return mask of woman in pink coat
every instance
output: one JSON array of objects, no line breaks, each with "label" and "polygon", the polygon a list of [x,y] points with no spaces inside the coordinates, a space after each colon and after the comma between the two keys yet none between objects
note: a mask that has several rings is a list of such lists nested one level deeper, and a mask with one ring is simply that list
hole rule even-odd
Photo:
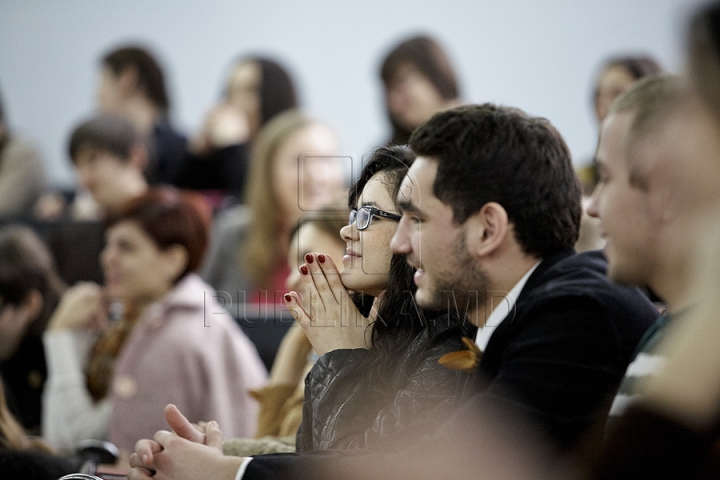
[{"label": "woman in pink coat", "polygon": [[87,438],[108,439],[124,450],[130,450],[137,439],[146,437],[163,426],[163,409],[167,402],[182,406],[194,421],[216,419],[232,426],[234,436],[252,436],[256,427],[257,407],[247,392],[264,384],[266,373],[254,347],[230,316],[215,301],[215,292],[194,273],[202,258],[207,242],[211,214],[198,196],[168,188],[155,188],[127,204],[109,220],[106,235],[107,245],[100,256],[106,283],[105,288],[89,283],[77,285],[67,292],[53,316],[44,339],[48,355],[49,378],[45,390],[43,421],[45,438],[60,449],[70,450],[77,441]]}]

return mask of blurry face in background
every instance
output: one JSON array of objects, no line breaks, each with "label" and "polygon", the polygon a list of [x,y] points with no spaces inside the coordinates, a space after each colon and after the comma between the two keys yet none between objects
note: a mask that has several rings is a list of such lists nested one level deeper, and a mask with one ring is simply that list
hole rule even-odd
[{"label": "blurry face in background", "polygon": [[596,86],[595,109],[596,119],[600,125],[605,118],[609,107],[613,100],[629,89],[636,80],[624,67],[617,65],[605,69],[599,78]]},{"label": "blurry face in background", "polygon": [[134,166],[127,161],[111,153],[91,147],[81,147],[74,160],[79,183],[90,192],[95,201],[107,210],[116,208],[129,199],[126,185],[135,183],[127,181],[132,176],[139,175]]},{"label": "blurry face in background", "polygon": [[304,257],[306,253],[322,253],[331,257],[335,264],[340,268],[345,250],[345,244],[342,240],[339,233],[332,234],[318,227],[314,221],[307,221],[301,226],[292,239],[288,255],[288,261],[290,268],[290,274],[286,281],[287,289],[296,291],[302,295],[306,294],[302,288],[303,284],[299,270],[299,266],[305,262]]},{"label": "blurry face in background", "polygon": [[99,82],[97,88],[97,100],[100,111],[108,113],[120,113],[122,110],[123,97],[120,79],[109,67],[103,65],[101,72]]},{"label": "blurry face in background", "polygon": [[150,236],[135,221],[121,221],[108,229],[106,233],[106,247],[102,250],[100,258],[105,278],[105,283],[108,294],[111,298],[125,301],[138,305],[145,305],[160,298],[172,288],[177,273],[177,269],[169,252],[161,250]]},{"label": "blurry face in background", "polygon": [[314,123],[296,130],[281,144],[277,150],[272,169],[274,193],[287,224],[292,225],[298,221],[304,212],[312,211],[328,204],[342,194],[343,186],[343,162],[338,156],[338,146],[336,137],[329,127],[318,123]]},{"label": "blurry face in background", "polygon": [[[346,254],[343,258],[344,268],[341,273],[342,282],[348,289],[374,296],[378,296],[387,286],[392,255],[390,247],[390,240],[395,232],[398,222],[381,217],[372,217],[367,228],[359,231],[354,222],[342,228],[340,233],[346,243]],[[364,206],[373,206],[379,209],[390,213],[399,214],[392,197],[384,173],[380,172],[372,177],[367,183],[357,201],[356,208]]]},{"label": "blurry face in background", "polygon": [[246,115],[250,129],[250,134],[251,138],[255,136],[261,125],[261,104],[260,91],[262,79],[262,74],[260,65],[255,62],[247,61],[236,66],[233,70],[230,76],[227,89],[227,103],[238,108]]},{"label": "blurry face in background", "polygon": [[386,99],[387,105],[393,117],[405,128],[412,130],[426,121],[445,106],[446,101],[431,82],[416,68],[410,64],[404,64],[398,68],[386,88]]}]

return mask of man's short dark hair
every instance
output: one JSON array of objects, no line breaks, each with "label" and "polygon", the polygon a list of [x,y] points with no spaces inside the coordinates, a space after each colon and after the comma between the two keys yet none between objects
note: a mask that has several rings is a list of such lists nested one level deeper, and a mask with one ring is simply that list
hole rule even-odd
[{"label": "man's short dark hair", "polygon": [[69,154],[72,161],[76,164],[78,152],[83,148],[92,148],[110,153],[125,161],[129,160],[132,147],[143,140],[129,120],[119,115],[107,114],[102,114],[81,123],[74,129],[69,142]]},{"label": "man's short dark hair", "polygon": [[428,157],[438,161],[438,171],[433,187],[433,195],[452,208],[455,223],[462,224],[489,202],[496,202],[504,208],[514,226],[516,237],[525,252],[544,257],[573,246],[578,236],[581,213],[581,193],[580,184],[573,168],[569,151],[559,132],[545,118],[531,117],[518,109],[485,104],[463,106],[439,113],[415,130],[410,139],[410,147],[419,156]]}]

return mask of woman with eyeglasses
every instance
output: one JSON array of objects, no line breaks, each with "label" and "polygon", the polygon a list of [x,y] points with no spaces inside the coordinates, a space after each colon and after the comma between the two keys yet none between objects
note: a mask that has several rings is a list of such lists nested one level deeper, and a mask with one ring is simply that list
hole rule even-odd
[{"label": "woman with eyeglasses", "polygon": [[439,364],[438,360],[443,354],[464,349],[461,337],[471,335],[458,318],[421,311],[414,303],[414,271],[402,256],[391,253],[390,242],[400,218],[395,202],[401,181],[414,157],[409,148],[396,146],[376,150],[349,195],[350,221],[340,232],[347,245],[341,272],[326,254],[308,253],[300,270],[306,293],[305,298],[292,291],[285,296],[288,307],[303,328],[320,358],[306,379],[303,421],[298,436],[297,451],[385,447],[403,437],[402,443],[430,434],[456,409],[462,395],[464,375]]}]

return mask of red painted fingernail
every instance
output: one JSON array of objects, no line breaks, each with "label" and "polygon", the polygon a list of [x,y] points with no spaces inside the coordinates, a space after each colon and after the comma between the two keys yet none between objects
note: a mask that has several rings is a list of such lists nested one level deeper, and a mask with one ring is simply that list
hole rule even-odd
[{"label": "red painted fingernail", "polygon": [[305,257],[306,262],[309,264],[313,263],[313,258],[312,254],[307,253]]},{"label": "red painted fingernail", "polygon": [[306,265],[302,265],[300,268],[300,272],[304,275],[307,275],[308,273],[308,269]]},{"label": "red painted fingernail", "polygon": [[292,297],[288,294],[286,294],[285,293],[284,298],[286,302],[290,302],[292,301]]},{"label": "red painted fingernail", "polygon": [[323,254],[319,254],[318,257],[319,264],[320,263],[324,263],[325,261],[325,256]]}]

